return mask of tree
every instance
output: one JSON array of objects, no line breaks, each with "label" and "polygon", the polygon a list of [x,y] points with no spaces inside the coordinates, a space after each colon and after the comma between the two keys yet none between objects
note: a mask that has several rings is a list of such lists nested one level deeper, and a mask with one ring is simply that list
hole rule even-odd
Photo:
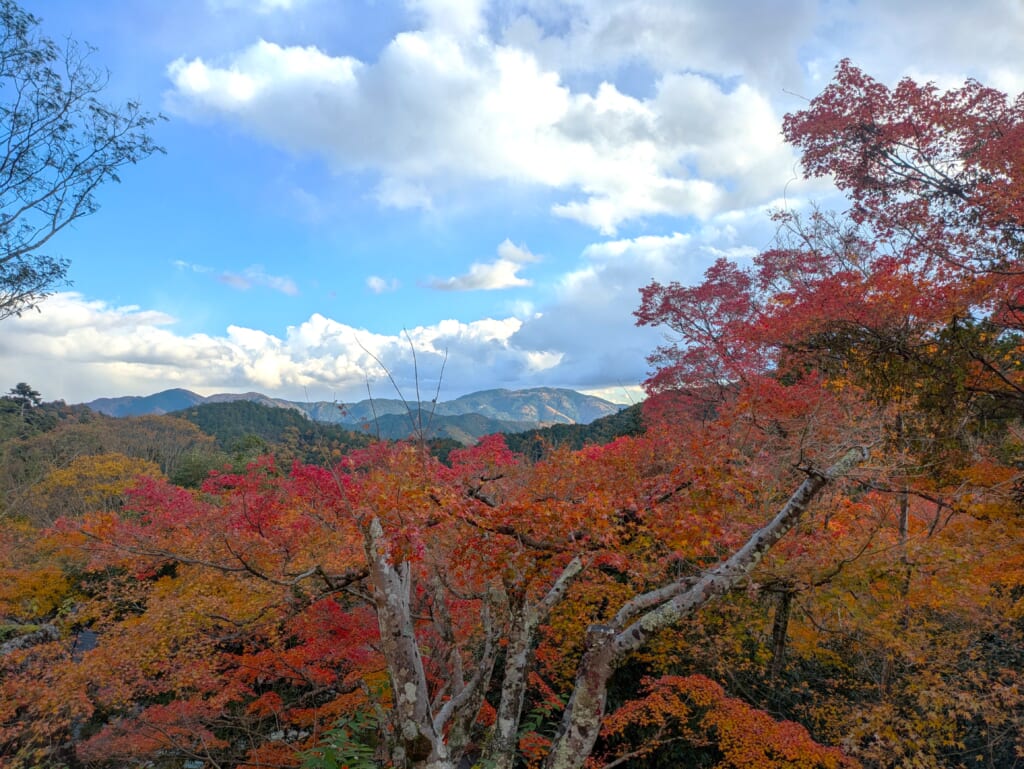
[{"label": "tree", "polygon": [[106,85],[106,73],[91,66],[89,48],[69,40],[63,47],[38,32],[39,20],[12,0],[0,0],[0,143],[4,147],[0,161],[0,320],[34,307],[56,287],[65,282],[69,262],[41,252],[52,237],[74,221],[97,211],[96,191],[104,182],[119,181],[120,170],[160,150],[147,132],[158,118],[142,111],[137,101],[113,106],[98,98]]},{"label": "tree", "polygon": [[[68,746],[77,721],[89,737],[73,749],[79,758],[103,767],[156,757],[204,758],[222,765],[294,764],[301,748],[328,750],[332,723],[376,713],[368,739],[385,766],[453,767],[464,757],[510,768],[533,748],[554,767],[580,767],[598,742],[609,675],[661,634],[736,587],[816,497],[829,510],[843,497],[823,494],[862,454],[853,451],[831,470],[772,471],[742,433],[718,425],[640,436],[575,453],[559,449],[540,462],[527,463],[511,454],[497,437],[451,455],[451,466],[442,465],[420,446],[381,444],[349,456],[334,471],[296,464],[288,475],[265,463],[207,480],[200,495],[157,481],[142,481],[117,512],[99,512],[60,524],[48,541],[83,594],[74,613],[56,624],[89,627],[102,641],[79,661],[62,654],[59,642],[46,642],[9,659],[0,674],[0,737],[11,753],[40,761],[40,746]],[[570,701],[563,729],[553,741],[524,729],[524,718],[545,690]],[[836,751],[815,751],[810,741],[783,727],[774,733],[804,755],[808,767],[840,765]],[[693,702],[712,719],[747,713],[738,702],[692,691]],[[19,564],[8,602],[23,613],[40,580]],[[51,696],[38,697],[25,687],[44,668]],[[762,528],[765,507],[781,506],[781,515]],[[710,723],[694,739],[707,740],[721,728]],[[785,487],[804,476],[788,502]]]},{"label": "tree", "polygon": [[[1017,677],[1001,652],[985,652],[968,673],[956,667],[954,649],[991,649],[994,637],[1013,635],[1021,580],[1005,543],[1017,541],[1021,479],[1020,402],[1024,388],[1024,210],[1020,208],[1024,127],[1024,95],[1014,100],[974,82],[945,92],[906,79],[892,90],[843,61],[833,82],[804,110],[786,117],[785,136],[801,149],[807,176],[831,175],[852,200],[848,213],[780,211],[777,246],[757,256],[751,268],[719,260],[696,286],[654,283],[642,290],[639,323],[668,326],[678,336],[653,354],[651,411],[713,415],[743,403],[743,423],[783,446],[821,438],[824,422],[834,435],[875,424],[871,473],[845,521],[829,516],[829,527],[860,534],[838,554],[823,531],[815,555],[836,554],[817,562],[798,551],[762,570],[762,579],[781,590],[773,633],[776,649],[785,649],[787,635],[803,634],[799,664],[833,682],[821,696],[819,722],[826,737],[853,739],[854,754],[875,766],[945,766],[964,750],[998,766],[1020,748],[1010,726],[1020,721],[1020,701],[1006,697],[1001,723],[998,708],[978,692],[1014,687]],[[830,417],[796,436],[782,416],[831,404]],[[796,601],[814,628],[792,629],[784,606]]]},{"label": "tree", "polygon": [[[555,448],[525,462],[495,436],[438,462],[422,445],[380,444],[347,455],[333,469],[295,463],[288,472],[263,457],[242,471],[211,475],[197,493],[145,478],[107,509],[62,522],[42,537],[12,524],[0,547],[8,565],[0,607],[20,623],[43,621],[52,629],[0,657],[0,749],[30,767],[65,756],[97,767],[192,760],[227,766],[331,766],[369,762],[406,769],[450,769],[465,760],[503,769],[527,763],[553,769],[647,765],[854,767],[950,769],[970,763],[1009,765],[1021,755],[1024,718],[1024,519],[1021,515],[1024,432],[1017,408],[1024,354],[1008,288],[1019,271],[1012,202],[973,193],[959,226],[952,211],[929,214],[946,187],[899,186],[903,177],[893,165],[895,197],[874,214],[781,216],[780,242],[748,267],[719,261],[697,286],[655,284],[644,289],[639,321],[672,328],[680,339],[656,351],[645,433],[575,452]],[[909,85],[902,92],[923,100],[890,105],[885,90],[841,67],[842,100],[811,102],[810,121],[842,167],[847,148],[878,185],[877,146],[858,156],[855,142],[890,130],[865,118],[915,119],[894,153],[926,136],[931,113],[943,142],[955,142],[960,123]],[[102,641],[78,659],[59,634],[90,627]],[[945,175],[959,173],[985,152],[969,142]],[[957,241],[957,227],[979,228],[987,221],[996,229]],[[925,219],[882,220],[903,205]],[[979,184],[996,184],[996,171],[981,169]],[[1013,177],[1013,157],[998,166]]]},{"label": "tree", "polygon": [[17,436],[22,437],[50,429],[56,424],[57,414],[64,406],[63,402],[47,404],[43,403],[40,393],[23,381],[10,389],[6,395],[0,396],[0,457],[5,453],[7,439]]},{"label": "tree", "polygon": [[127,490],[134,486],[139,476],[160,477],[160,469],[155,463],[117,453],[96,454],[76,457],[67,466],[53,469],[46,477],[29,489],[17,511],[40,529],[61,517],[78,518],[91,511],[118,511],[124,506]]},{"label": "tree", "polygon": [[853,204],[849,214],[854,222],[868,224],[876,244],[892,244],[903,255],[915,258],[923,269],[942,261],[956,272],[966,269],[1019,276],[1024,234],[1024,93],[1014,98],[970,79],[961,87],[942,91],[933,83],[920,84],[906,77],[892,90],[844,59],[838,66],[833,81],[804,110],[785,116],[784,133],[788,141],[801,150],[804,172],[807,177],[832,175],[840,189],[848,193]]},{"label": "tree", "polygon": [[[802,150],[805,176],[831,176],[852,201],[849,218],[863,247],[887,259],[872,259],[868,268],[875,274],[886,268],[905,289],[902,296],[916,297],[912,311],[946,328],[946,347],[971,361],[973,369],[962,385],[969,392],[1019,401],[1024,395],[1024,375],[1019,364],[1024,317],[1024,96],[1012,97],[974,81],[946,91],[906,78],[891,90],[847,61],[842,61],[831,84],[803,110],[786,117],[783,127],[787,140]],[[816,236],[806,243],[810,250],[821,243]]]},{"label": "tree", "polygon": [[21,416],[24,417],[27,410],[37,407],[42,404],[42,398],[39,392],[26,383],[22,382],[10,389],[3,399],[12,401],[17,404]]},{"label": "tree", "polygon": [[24,382],[20,382],[14,387],[10,389],[5,397],[14,401],[27,408],[31,408],[39,405],[43,402],[40,393]]},{"label": "tree", "polygon": [[[180,418],[163,415],[148,415],[140,417],[113,418],[95,414],[88,410],[65,410],[71,413],[47,413],[58,404],[48,403],[29,412],[35,429],[0,446],[0,512],[16,515],[31,514],[33,487],[54,471],[65,469],[77,460],[89,455],[120,454],[131,458],[156,463],[162,473],[172,477],[179,472],[179,467],[194,455],[211,458],[210,468],[223,465],[227,460],[216,456],[213,438],[205,435],[194,425]],[[0,435],[4,425],[0,420]],[[0,399],[0,405],[8,401]]]}]

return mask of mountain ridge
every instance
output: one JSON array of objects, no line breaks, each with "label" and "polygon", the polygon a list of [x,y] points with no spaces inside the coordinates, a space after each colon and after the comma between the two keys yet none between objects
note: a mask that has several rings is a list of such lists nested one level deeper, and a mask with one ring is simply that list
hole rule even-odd
[{"label": "mountain ridge", "polygon": [[502,432],[516,432],[554,424],[588,424],[596,419],[616,413],[624,407],[599,398],[564,388],[537,387],[518,390],[498,388],[470,393],[448,401],[403,401],[399,399],[367,399],[353,403],[322,401],[305,403],[270,397],[258,392],[225,393],[203,396],[182,388],[174,388],[149,395],[99,398],[84,404],[95,411],[114,417],[172,413],[207,403],[249,401],[272,407],[297,410],[313,421],[337,424],[367,431],[368,426],[388,416],[389,422],[416,412],[439,417],[462,417],[477,415]]}]

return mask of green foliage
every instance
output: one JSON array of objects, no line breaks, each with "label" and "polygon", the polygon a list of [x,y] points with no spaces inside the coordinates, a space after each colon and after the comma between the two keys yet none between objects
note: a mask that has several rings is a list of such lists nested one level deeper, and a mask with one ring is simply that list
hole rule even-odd
[{"label": "green foliage", "polygon": [[228,402],[203,404],[175,413],[180,417],[196,425],[205,433],[214,437],[219,447],[243,464],[261,453],[274,453],[281,462],[293,460],[320,465],[332,464],[353,449],[368,446],[373,440],[370,436],[352,432],[339,426],[313,422],[297,410],[271,407],[249,401]]},{"label": "green foliage", "polygon": [[432,438],[427,441],[427,447],[429,452],[440,460],[444,464],[450,464],[449,457],[452,451],[464,448],[462,443],[452,438]]},{"label": "green foliage", "polygon": [[620,437],[638,435],[643,433],[642,404],[635,404],[614,414],[600,418],[588,424],[558,424],[543,428],[507,435],[506,442],[509,449],[534,460],[541,458],[552,448],[566,448],[577,451],[587,445],[603,445]]},{"label": "green foliage", "polygon": [[425,408],[419,411],[382,414],[357,425],[357,429],[381,439],[402,440],[411,438],[442,439],[451,439],[465,446],[474,444],[479,438],[496,433],[509,433],[524,429],[536,423],[503,420],[474,413],[443,415]]},{"label": "green foliage", "polygon": [[66,406],[63,402],[45,403],[21,413],[13,401],[0,398],[0,506],[9,513],[18,514],[32,487],[54,470],[64,468],[83,456],[115,453],[157,464],[162,472],[173,478],[184,456],[212,448],[212,440],[188,421],[166,416],[151,416],[117,419],[96,414],[84,406]]},{"label": "green foliage", "polygon": [[25,383],[19,383],[5,395],[0,397],[0,448],[6,442],[16,438],[25,438],[54,429],[59,424],[66,422],[88,421],[93,415],[85,406],[68,406],[62,401],[44,402],[39,392]]},{"label": "green foliage", "polygon": [[39,406],[42,401],[40,393],[24,382],[20,382],[13,388],[9,392],[5,397],[16,402],[23,408],[33,408]]},{"label": "green foliage", "polygon": [[106,182],[118,182],[121,169],[161,150],[147,133],[157,118],[145,113],[135,101],[120,105],[105,104],[100,98],[108,80],[105,70],[90,65],[91,48],[68,39],[60,45],[39,33],[39,20],[11,0],[0,0],[0,132],[4,137],[0,160],[3,170],[0,185],[0,320],[33,308],[56,287],[65,283],[68,261],[41,253],[49,239],[74,221],[97,211],[96,190]]},{"label": "green foliage", "polygon": [[302,754],[301,769],[377,769],[375,742],[378,728],[378,719],[374,714],[367,712],[359,712],[349,717],[342,719],[330,730],[324,734],[320,744]]},{"label": "green foliage", "polygon": [[230,464],[230,457],[224,452],[208,447],[193,450],[184,455],[174,471],[169,477],[173,484],[186,488],[199,488],[209,476],[211,472],[222,469]]}]

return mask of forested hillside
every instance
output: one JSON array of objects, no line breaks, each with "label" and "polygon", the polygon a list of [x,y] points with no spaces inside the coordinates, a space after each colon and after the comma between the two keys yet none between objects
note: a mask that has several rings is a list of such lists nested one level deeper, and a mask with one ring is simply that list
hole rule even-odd
[{"label": "forested hillside", "polygon": [[0,423],[5,437],[0,440],[0,514],[30,521],[36,524],[48,523],[71,511],[86,512],[100,498],[104,507],[117,509],[123,500],[122,493],[142,474],[179,477],[198,456],[214,456],[214,441],[193,425],[181,419],[152,416],[117,419],[97,414],[85,407],[68,407],[60,402],[46,402],[33,390],[35,397],[27,400],[17,395],[0,397]]},{"label": "forested hillside", "polygon": [[496,389],[472,393],[447,401],[416,402],[397,398],[372,398],[353,403],[287,401],[252,392],[237,394],[222,393],[204,397],[184,389],[172,389],[145,396],[131,396],[97,399],[84,404],[95,411],[112,416],[163,415],[205,405],[247,402],[304,414],[315,422],[338,424],[349,430],[370,433],[381,438],[394,439],[405,438],[414,432],[437,438],[450,437],[467,446],[480,437],[496,432],[514,432],[532,429],[551,424],[585,424],[602,417],[615,414],[621,407],[600,398],[560,388],[531,388],[522,390]]},{"label": "forested hillside", "polygon": [[214,437],[222,450],[231,453],[249,454],[254,457],[261,453],[275,453],[285,461],[298,460],[309,463],[329,464],[352,449],[366,447],[370,442],[370,438],[335,425],[313,422],[297,410],[272,407],[246,400],[206,403],[173,414],[194,424],[205,433]]},{"label": "forested hillside", "polygon": [[[495,435],[437,458],[424,441],[376,441],[312,424],[292,411],[243,402],[200,405],[175,416],[116,420],[48,405],[19,385],[1,404],[5,505],[0,515],[0,757],[8,767],[216,767],[586,769],[800,769],[1014,767],[1024,755],[1024,105],[973,81],[948,92],[906,80],[892,90],[845,61],[823,93],[785,120],[784,131],[810,177],[831,176],[848,199],[849,213],[779,212],[779,240],[749,263],[721,258],[696,285],[654,282],[642,289],[636,322],[670,332],[652,356],[647,402],[584,427],[558,427],[513,438]],[[182,470],[205,453],[217,462]]]},{"label": "forested hillside", "polygon": [[536,422],[515,422],[489,418],[477,413],[442,415],[424,409],[392,414],[381,414],[359,425],[358,429],[366,434],[389,440],[414,439],[451,439],[463,446],[472,445],[481,437],[497,433],[513,433],[531,428]]},{"label": "forested hillside", "polygon": [[504,439],[510,450],[528,457],[540,458],[553,448],[581,449],[585,446],[606,444],[619,437],[641,435],[643,431],[642,404],[636,404],[614,414],[599,418],[588,424],[558,424],[543,428],[508,434]]}]

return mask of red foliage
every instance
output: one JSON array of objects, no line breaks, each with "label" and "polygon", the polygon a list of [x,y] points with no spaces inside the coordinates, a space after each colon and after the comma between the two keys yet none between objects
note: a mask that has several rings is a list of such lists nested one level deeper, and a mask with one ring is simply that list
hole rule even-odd
[{"label": "red foliage", "polygon": [[[740,699],[728,696],[720,685],[701,675],[669,676],[644,681],[645,696],[628,703],[606,718],[602,733],[604,740],[620,743],[617,749],[589,762],[588,767],[599,767],[614,760],[617,755],[630,754],[635,760],[654,754],[661,748],[678,742],[691,748],[713,747],[722,757],[713,769],[856,769],[860,764],[837,749],[818,745],[803,727],[791,721],[776,721],[766,713],[751,707]],[[638,731],[645,735],[640,745],[622,741],[626,734]]]}]

